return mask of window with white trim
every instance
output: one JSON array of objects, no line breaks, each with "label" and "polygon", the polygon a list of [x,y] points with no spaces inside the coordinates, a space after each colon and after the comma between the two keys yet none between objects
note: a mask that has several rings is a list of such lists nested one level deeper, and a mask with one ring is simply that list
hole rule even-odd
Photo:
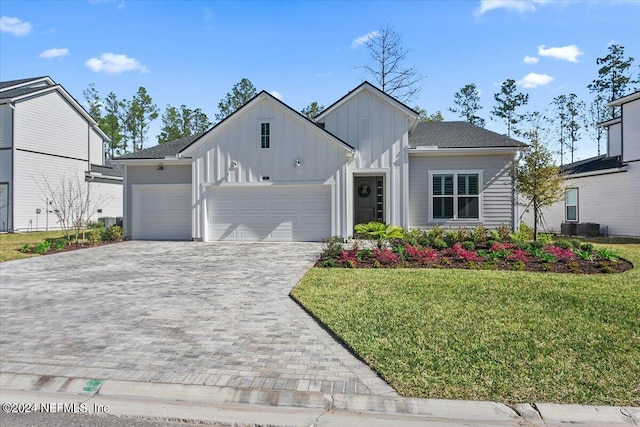
[{"label": "window with white trim", "polygon": [[262,122],[260,125],[260,132],[261,148],[264,149],[269,149],[270,147],[270,123],[268,122]]},{"label": "window with white trim", "polygon": [[566,222],[573,222],[578,221],[578,189],[576,188],[565,189],[565,218]]},{"label": "window with white trim", "polygon": [[482,174],[478,171],[435,171],[430,173],[430,180],[431,220],[437,221],[452,220],[480,220],[481,193],[480,188],[482,180]]}]

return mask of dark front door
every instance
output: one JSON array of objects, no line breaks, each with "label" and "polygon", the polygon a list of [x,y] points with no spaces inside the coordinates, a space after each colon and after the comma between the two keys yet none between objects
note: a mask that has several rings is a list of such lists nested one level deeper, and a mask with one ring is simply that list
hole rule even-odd
[{"label": "dark front door", "polygon": [[383,189],[383,182],[382,177],[370,176],[365,177],[356,177],[354,180],[355,191],[354,192],[354,225],[374,221],[384,222]]}]

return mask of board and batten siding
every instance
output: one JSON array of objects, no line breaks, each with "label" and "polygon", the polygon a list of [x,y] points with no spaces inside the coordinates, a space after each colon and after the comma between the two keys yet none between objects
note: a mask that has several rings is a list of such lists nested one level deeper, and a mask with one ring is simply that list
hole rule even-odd
[{"label": "board and batten siding", "polygon": [[349,165],[348,176],[344,189],[347,195],[348,235],[353,227],[353,175],[385,175],[385,204],[386,202],[385,223],[406,227],[407,218],[406,203],[408,188],[407,153],[409,124],[407,115],[396,107],[368,90],[362,91],[338,107],[324,118],[325,128],[357,149],[354,162]]},{"label": "board and batten siding", "polygon": [[[432,156],[420,155],[409,155],[409,227],[425,229],[438,225],[449,227],[474,227],[480,225],[490,228],[495,228],[503,224],[512,225],[513,208],[512,199],[513,198],[511,172],[513,161],[513,155]],[[482,170],[483,181],[482,190],[481,221],[465,220],[455,220],[433,222],[429,221],[430,190],[429,171],[457,171]]]},{"label": "board and batten siding", "polygon": [[90,128],[89,133],[89,158],[91,164],[100,165],[104,165],[104,142],[102,138],[96,131],[94,128]]},{"label": "board and batten siding", "polygon": [[[640,192],[637,187],[640,180],[640,162],[629,163],[626,172],[621,172],[568,179],[565,182],[565,188],[578,188],[578,223],[595,223],[600,224],[600,231],[611,236],[623,236],[640,237]],[[542,211],[544,222],[541,229],[548,232],[559,233],[561,225],[565,220],[565,202],[564,197],[551,207]],[[531,208],[527,213],[523,210],[522,221],[531,226],[533,225],[533,213]]]},{"label": "board and batten siding", "polygon": [[124,194],[126,198],[124,204],[123,227],[127,235],[131,236],[132,214],[132,186],[139,184],[155,184],[159,185],[170,184],[190,184],[192,181],[191,164],[177,165],[169,165],[163,162],[163,170],[157,170],[162,160],[158,160],[158,164],[152,165],[125,165],[124,180]]},{"label": "board and batten siding", "polygon": [[89,125],[85,118],[56,91],[52,91],[16,102],[15,106],[14,133],[14,138],[16,149],[22,149],[42,153],[64,156],[87,161],[85,168],[89,171]]},{"label": "board and batten siding", "polygon": [[[622,127],[623,155],[622,162],[631,162],[640,160],[640,99],[636,100],[622,105]],[[638,191],[637,185],[638,181],[636,181],[636,191]]]},{"label": "board and batten siding", "polygon": [[[207,225],[207,188],[223,185],[256,185],[321,184],[339,187],[345,174],[346,150],[323,131],[277,102],[265,97],[250,108],[240,111],[238,116],[231,118],[212,133],[204,136],[199,147],[192,155],[194,190],[193,198],[194,206],[193,222],[196,238],[206,240],[208,233],[204,229]],[[344,195],[339,191],[332,191],[332,200],[335,229],[332,234],[342,234]],[[261,123],[270,123],[270,149],[261,149],[260,128]],[[237,162],[237,166],[232,167],[232,162]],[[300,166],[296,166],[296,160],[300,161]]]}]

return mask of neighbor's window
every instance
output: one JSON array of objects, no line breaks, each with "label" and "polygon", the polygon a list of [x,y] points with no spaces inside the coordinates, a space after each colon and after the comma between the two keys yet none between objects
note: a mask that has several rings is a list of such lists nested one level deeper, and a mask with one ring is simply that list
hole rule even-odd
[{"label": "neighbor's window", "polygon": [[270,148],[270,123],[266,122],[265,123],[261,123],[261,148],[266,149]]},{"label": "neighbor's window", "polygon": [[566,221],[578,221],[578,188],[572,188],[565,191],[565,217]]},{"label": "neighbor's window", "polygon": [[476,173],[436,173],[432,175],[432,218],[436,220],[449,219],[480,219],[480,174]]}]

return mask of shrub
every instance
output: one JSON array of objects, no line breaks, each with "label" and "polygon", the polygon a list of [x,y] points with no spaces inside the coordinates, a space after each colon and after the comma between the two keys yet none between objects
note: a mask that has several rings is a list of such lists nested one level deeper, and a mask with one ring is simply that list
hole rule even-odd
[{"label": "shrub", "polygon": [[448,245],[444,240],[440,239],[435,239],[431,241],[431,246],[435,249],[441,250],[444,249],[448,248]]},{"label": "shrub", "polygon": [[547,245],[552,243],[553,239],[554,236],[552,234],[548,233],[539,233],[537,238],[537,242],[541,242],[543,245]]},{"label": "shrub", "polygon": [[332,268],[337,267],[339,266],[336,260],[334,259],[327,259],[319,263],[319,265],[322,267],[327,268]]},{"label": "shrub", "polygon": [[521,223],[517,231],[511,234],[511,239],[514,241],[526,242],[532,240],[533,240],[533,229],[524,223]]},{"label": "shrub", "polygon": [[546,247],[546,251],[554,256],[555,258],[563,260],[573,260],[576,256],[570,248],[563,248],[556,246],[551,245]]},{"label": "shrub", "polygon": [[471,237],[476,246],[480,246],[485,244],[488,239],[489,239],[490,233],[488,229],[482,226],[476,226],[471,232]]},{"label": "shrub", "polygon": [[395,247],[394,245],[392,252],[393,252],[398,255],[399,259],[406,260],[407,258],[406,249],[404,245],[396,245]]},{"label": "shrub", "polygon": [[526,265],[525,262],[518,260],[513,263],[510,265],[511,270],[518,271],[522,271],[526,269]]},{"label": "shrub", "polygon": [[[501,224],[495,231],[495,236],[497,236],[497,239],[493,239],[495,240],[504,241],[508,239],[510,235],[512,230],[510,226],[505,224]],[[492,235],[493,237],[493,232]]]},{"label": "shrub", "polygon": [[34,250],[37,253],[43,254],[47,252],[51,247],[51,243],[47,241],[37,243]]},{"label": "shrub", "polygon": [[357,256],[359,250],[358,246],[356,246],[349,250],[341,250],[340,254],[337,259],[338,264],[346,265],[352,268],[356,266]]},{"label": "shrub", "polygon": [[513,253],[507,256],[508,261],[514,261],[517,263],[526,263],[527,261],[527,252],[519,249],[515,249]]},{"label": "shrub", "polygon": [[465,250],[474,251],[475,249],[475,243],[472,241],[465,241],[461,243],[462,248],[467,249]]},{"label": "shrub", "polygon": [[457,243],[460,243],[471,238],[469,230],[464,228],[456,228],[458,229],[448,231],[444,233],[443,239],[450,247]]},{"label": "shrub", "polygon": [[89,229],[85,231],[85,236],[88,241],[92,244],[94,244],[100,241],[101,241],[104,230],[105,229],[97,228],[89,228]]},{"label": "shrub", "polygon": [[342,244],[343,240],[342,238],[336,236],[331,238],[326,241],[323,250],[322,257],[326,259],[336,259],[340,254],[340,253],[343,248]]},{"label": "shrub", "polygon": [[378,247],[382,248],[384,242],[393,239],[402,239],[404,234],[403,230],[401,227],[390,225],[374,221],[364,224],[358,224],[354,227],[357,234],[366,239],[373,240],[377,240]]},{"label": "shrub", "polygon": [[546,245],[544,242],[540,241],[533,241],[529,243],[530,250],[531,249],[538,249],[543,250]]},{"label": "shrub", "polygon": [[576,249],[580,249],[582,242],[578,239],[572,239],[568,241],[570,243],[572,248]]},{"label": "shrub", "polygon": [[62,251],[64,249],[65,245],[64,243],[58,243],[55,245],[55,249],[58,251]]},{"label": "shrub", "polygon": [[597,253],[598,258],[602,260],[612,261],[616,261],[618,257],[618,255],[612,250],[608,248],[601,248]]},{"label": "shrub", "polygon": [[88,221],[86,224],[86,228],[91,229],[101,229],[105,228],[105,226],[103,222],[97,221]]},{"label": "shrub", "polygon": [[554,245],[561,248],[566,249],[572,247],[572,245],[568,240],[562,239],[554,242]]},{"label": "shrub", "polygon": [[580,250],[592,253],[594,249],[594,245],[591,243],[584,243],[580,245]]},{"label": "shrub", "polygon": [[27,243],[26,243],[21,247],[20,251],[24,253],[27,253],[31,251],[30,245]]},{"label": "shrub", "polygon": [[118,241],[122,240],[123,236],[123,231],[121,227],[117,225],[113,225],[108,228],[104,229],[104,233],[102,235],[102,240],[105,241]]},{"label": "shrub", "polygon": [[581,259],[592,261],[594,258],[593,253],[589,251],[579,250],[576,253],[576,255]]},{"label": "shrub", "polygon": [[499,243],[498,240],[492,239],[491,239],[486,242],[486,246],[489,248],[493,247],[495,244]]},{"label": "shrub", "polygon": [[412,229],[408,231],[405,231],[402,239],[404,243],[406,243],[412,246],[420,245],[421,246],[428,246],[429,240],[427,233],[425,231],[418,229]]},{"label": "shrub", "polygon": [[370,249],[362,249],[357,253],[356,258],[359,262],[360,261],[367,259],[371,257],[373,253]]},{"label": "shrub", "polygon": [[433,241],[437,239],[443,239],[445,233],[445,229],[439,225],[435,225],[435,226],[428,230],[427,233],[427,238],[431,241]]}]

